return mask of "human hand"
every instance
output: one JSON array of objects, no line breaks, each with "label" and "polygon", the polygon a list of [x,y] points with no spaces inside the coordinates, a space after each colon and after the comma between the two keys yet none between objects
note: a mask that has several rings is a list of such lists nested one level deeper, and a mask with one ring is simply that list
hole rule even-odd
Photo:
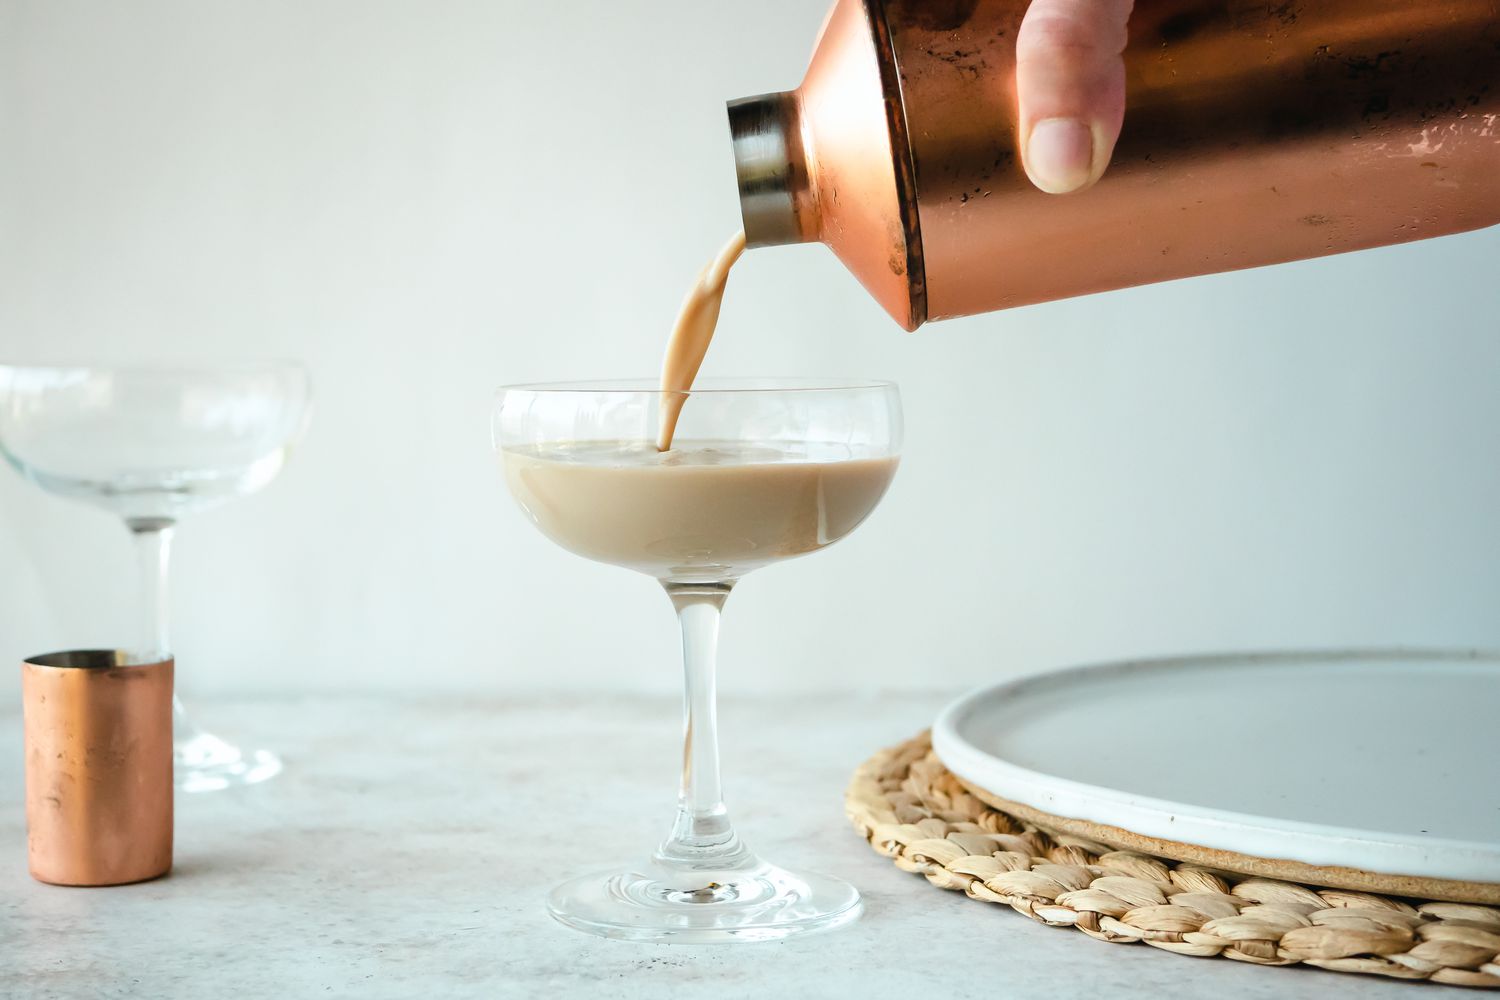
[{"label": "human hand", "polygon": [[1032,0],[1017,35],[1017,82],[1022,158],[1027,175],[1036,186],[1047,193],[1062,194],[1086,188],[1099,179],[1108,164],[1121,128],[1125,95],[1124,51],[1133,0]]}]

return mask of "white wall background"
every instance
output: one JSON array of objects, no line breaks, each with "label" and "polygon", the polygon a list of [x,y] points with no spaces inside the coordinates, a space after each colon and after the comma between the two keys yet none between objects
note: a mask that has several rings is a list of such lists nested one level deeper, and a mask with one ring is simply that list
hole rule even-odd
[{"label": "white wall background", "polygon": [[[318,408],[305,446],[268,491],[185,523],[179,533],[174,604],[180,659],[190,687],[216,692],[669,690],[678,683],[671,613],[651,582],[556,551],[512,509],[488,451],[486,415],[493,386],[510,381],[652,374],[684,284],[738,222],[723,100],[797,83],[822,3],[613,2],[224,0],[0,0],[0,358],[69,362],[300,356],[314,371]],[[1500,645],[1500,229],[1418,245],[1106,295],[899,333],[821,247],[759,252],[737,271],[708,373],[872,374],[901,380],[908,408],[908,455],[891,497],[867,526],[835,550],[750,577],[728,609],[724,688],[736,692],[956,686],[1065,661],[1188,650],[1381,643]],[[131,630],[134,574],[126,533],[106,514],[50,498],[0,469],[0,662],[59,647],[122,643]]]}]

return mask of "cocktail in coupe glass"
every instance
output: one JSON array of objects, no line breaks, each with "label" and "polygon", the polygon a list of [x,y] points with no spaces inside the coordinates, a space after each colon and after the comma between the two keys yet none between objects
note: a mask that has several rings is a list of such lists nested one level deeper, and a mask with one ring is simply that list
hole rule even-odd
[{"label": "cocktail in coupe glass", "polygon": [[658,453],[655,444],[663,395],[654,381],[519,386],[501,390],[493,417],[493,433],[508,487],[532,522],[552,540],[579,555],[646,573],[662,582],[681,623],[686,681],[684,762],[676,821],[654,855],[633,867],[572,879],[553,890],[550,913],[570,926],[613,938],[692,942],[774,939],[842,925],[860,915],[860,897],[852,885],[828,876],[791,872],[758,859],[735,834],[722,799],[715,714],[715,660],[720,611],[734,584],[750,570],[826,547],[848,534],[870,514],[886,491],[899,463],[902,423],[898,389],[884,382],[819,382],[789,380],[704,380],[688,394],[672,450]]},{"label": "cocktail in coupe glass", "polygon": [[[171,656],[167,585],[170,542],[178,519],[257,490],[276,477],[305,424],[310,398],[309,374],[299,365],[285,361],[197,370],[117,367],[59,367],[0,365],[0,452],[21,474],[48,492],[105,508],[121,517],[135,540],[141,572],[143,617],[141,634],[129,652],[140,663]],[[174,768],[177,787],[186,791],[208,791],[265,780],[281,771],[280,758],[266,750],[243,750],[195,726],[174,697]]]}]

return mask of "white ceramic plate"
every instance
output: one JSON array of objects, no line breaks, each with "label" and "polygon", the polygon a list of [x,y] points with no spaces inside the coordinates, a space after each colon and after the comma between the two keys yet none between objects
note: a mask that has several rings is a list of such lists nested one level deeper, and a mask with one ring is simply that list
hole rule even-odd
[{"label": "white ceramic plate", "polygon": [[942,713],[933,730],[934,749],[951,772],[982,790],[1053,815],[1124,828],[1138,834],[1270,859],[1349,867],[1382,874],[1500,883],[1500,655],[1463,652],[1366,651],[1213,656],[1097,665],[1061,670],[987,687],[959,699]]}]

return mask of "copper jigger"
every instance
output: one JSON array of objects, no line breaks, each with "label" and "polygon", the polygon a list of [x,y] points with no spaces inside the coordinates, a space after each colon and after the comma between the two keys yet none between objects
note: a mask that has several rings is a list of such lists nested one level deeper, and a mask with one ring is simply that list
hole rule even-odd
[{"label": "copper jigger", "polygon": [[172,703],[174,660],[133,664],[125,653],[111,650],[74,650],[35,656],[22,663],[27,818],[30,873],[40,881],[61,885],[100,886],[137,882],[162,876],[171,868],[173,829]]}]

